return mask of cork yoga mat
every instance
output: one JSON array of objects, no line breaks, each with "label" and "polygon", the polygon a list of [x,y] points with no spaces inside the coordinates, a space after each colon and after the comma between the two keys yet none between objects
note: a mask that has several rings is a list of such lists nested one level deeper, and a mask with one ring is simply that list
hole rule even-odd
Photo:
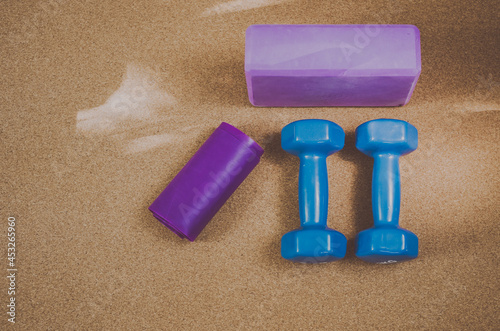
[{"label": "cork yoga mat", "polygon": [[[499,190],[500,86],[498,8],[497,1],[313,1],[291,0],[143,1],[2,1],[0,5],[0,75],[2,176],[0,229],[3,279],[0,283],[0,328],[26,330],[240,330],[359,330],[490,330],[499,329]],[[422,73],[410,103],[402,108],[255,108],[248,101],[244,72],[245,28],[253,24],[377,24],[415,24],[421,31]],[[220,123],[229,122],[256,140],[266,150],[257,166],[193,243],[179,238],[154,218],[147,208]],[[332,263],[315,265],[293,264],[280,256],[280,236],[299,226],[297,194],[298,159],[280,148],[280,131],[287,123],[304,118],[330,119],[346,131],[345,149],[328,158],[329,198],[328,225],[346,235],[348,241],[346,258]],[[354,148],[354,131],[362,122],[378,118],[395,118],[411,122],[419,131],[419,149],[401,159],[402,199],[400,225],[418,235],[421,248],[417,260],[393,265],[371,265],[354,257],[354,237],[372,224],[370,193],[373,160]]]}]

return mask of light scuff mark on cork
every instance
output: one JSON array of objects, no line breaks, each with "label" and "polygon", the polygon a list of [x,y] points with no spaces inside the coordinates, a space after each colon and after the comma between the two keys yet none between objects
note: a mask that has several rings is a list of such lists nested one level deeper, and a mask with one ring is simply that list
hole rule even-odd
[{"label": "light scuff mark on cork", "polygon": [[289,2],[289,0],[235,0],[219,4],[205,10],[201,15],[203,17],[218,15],[223,14],[244,11],[252,9],[277,5],[282,3]]},{"label": "light scuff mark on cork", "polygon": [[164,134],[154,135],[142,137],[136,139],[130,140],[127,144],[125,148],[125,154],[131,154],[143,152],[166,145],[167,144],[177,141],[180,138],[176,135],[168,133]]},{"label": "light scuff mark on cork", "polygon": [[120,86],[105,102],[105,103],[94,108],[78,111],[77,116],[76,130],[81,133],[88,134],[92,134],[109,133],[119,129],[126,124],[134,127],[151,119],[157,114],[167,107],[173,106],[176,102],[175,98],[166,91],[160,87],[158,73],[150,69],[134,64],[128,64]]}]

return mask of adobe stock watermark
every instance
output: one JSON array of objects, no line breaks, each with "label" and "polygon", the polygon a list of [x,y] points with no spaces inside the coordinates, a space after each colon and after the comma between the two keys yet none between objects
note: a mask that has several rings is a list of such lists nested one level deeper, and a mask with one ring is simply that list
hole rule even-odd
[{"label": "adobe stock watermark", "polygon": [[[112,103],[113,111],[116,115],[120,115],[125,117],[129,115],[139,106],[145,105],[149,98],[160,92],[159,86],[161,82],[162,67],[158,65],[152,66],[138,66],[130,64],[127,67],[126,89],[127,93],[122,93],[112,96]],[[172,103],[176,101],[172,98],[167,102]],[[153,102],[156,100],[148,100]]]},{"label": "adobe stock watermark", "polygon": [[8,288],[7,293],[9,297],[7,308],[8,322],[15,324],[16,320],[16,289],[16,279],[17,275],[16,260],[16,221],[15,217],[8,217],[7,222],[8,220],[7,235],[8,240],[7,247],[7,258],[8,264],[7,271],[8,275],[7,276]]},{"label": "adobe stock watermark", "polygon": [[[446,128],[446,132],[459,132],[466,123],[467,119],[467,114],[471,114],[487,110],[500,111],[499,109],[493,109],[485,108],[485,104],[495,99],[499,92],[500,86],[500,82],[496,81],[491,73],[487,76],[478,76],[478,82],[474,91],[461,106],[458,110],[454,110],[451,104],[448,109],[448,115],[443,118],[439,123],[440,127]],[[450,135],[443,134],[433,137],[433,139],[419,139],[419,147],[410,158],[403,158],[404,162],[400,162],[401,175],[405,177],[413,176],[417,172],[417,168],[422,160],[428,159],[439,152],[440,146],[444,146],[449,143]]]},{"label": "adobe stock watermark", "polygon": [[373,24],[375,25],[367,25],[362,29],[358,27],[354,28],[355,34],[354,33],[353,43],[341,42],[340,44],[340,48],[345,59],[347,63],[351,63],[353,54],[359,54],[367,47],[368,47],[373,39],[380,35],[382,25]]},{"label": "adobe stock watermark", "polygon": [[117,129],[121,129],[120,125],[126,123],[131,124],[135,120],[134,126],[144,125],[155,116],[162,118],[166,117],[161,110],[165,107],[173,107],[176,103],[175,97],[166,91],[163,87],[165,80],[165,74],[162,70],[162,66],[144,66],[140,64],[131,63],[126,65],[126,70],[122,77],[122,82],[117,90],[109,90],[109,98],[102,104],[93,108],[81,110],[77,113],[77,130],[84,133],[107,132],[111,132]]},{"label": "adobe stock watermark", "polygon": [[318,236],[315,238],[316,244],[312,257],[308,257],[304,259],[301,263],[306,264],[325,264],[329,262],[332,257],[324,253],[329,251],[333,248],[334,249],[339,249],[341,244],[339,243],[328,243],[324,237]]},{"label": "adobe stock watermark", "polygon": [[[354,28],[354,32],[355,32],[352,43],[343,42],[339,45],[345,60],[349,64],[352,60],[352,56],[356,54],[361,54],[363,50],[369,46],[373,40],[381,34],[383,28],[391,25],[390,23],[396,15],[403,13],[402,2],[398,1],[392,1],[383,11],[377,12],[371,12],[370,15],[374,23],[366,25],[362,28]],[[413,0],[408,0],[403,3],[407,4],[413,2]]]},{"label": "adobe stock watermark", "polygon": [[[484,110],[481,103],[485,103],[491,101],[498,100],[500,93],[500,82],[494,78],[492,73],[489,73],[486,77],[478,74],[477,84],[473,94],[465,103],[464,107],[462,109],[463,112],[470,111],[475,112]],[[490,110],[500,110],[498,109],[487,109]]]},{"label": "adobe stock watermark", "polygon": [[[220,197],[220,193],[230,185],[233,178],[239,175],[244,169],[244,165],[242,165],[236,160],[235,160],[228,163],[224,169],[218,173],[211,171],[209,174],[213,181],[208,182],[201,189],[196,187],[192,189],[193,197],[191,204],[181,203],[178,207],[184,221],[188,221],[194,215],[198,215],[200,211],[207,207],[211,200]],[[251,153],[245,160],[245,165],[251,162],[258,156],[254,153]]]},{"label": "adobe stock watermark", "polygon": [[[32,41],[37,37],[39,28],[44,24],[49,21],[55,16],[61,14],[63,4],[67,3],[67,0],[43,0],[38,2],[34,5],[36,11],[30,16],[22,21],[21,30],[17,33],[9,33],[9,41],[17,43],[28,43]],[[72,3],[79,3],[84,2],[84,0],[77,0]]]}]

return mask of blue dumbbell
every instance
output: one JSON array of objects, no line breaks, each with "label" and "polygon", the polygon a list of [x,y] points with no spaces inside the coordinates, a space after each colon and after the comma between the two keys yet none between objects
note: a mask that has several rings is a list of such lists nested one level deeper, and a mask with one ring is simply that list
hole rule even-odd
[{"label": "blue dumbbell", "polygon": [[327,157],[343,148],[345,136],[343,129],[335,123],[329,121],[312,119],[297,121],[289,124],[282,129],[281,138],[282,149],[300,158],[299,183],[299,207],[301,227],[284,235],[281,241],[281,253],[284,258],[295,262],[316,263],[333,261],[343,258],[346,252],[346,238],[343,234],[327,227],[328,197],[328,181],[326,161]]},{"label": "blue dumbbell", "polygon": [[365,154],[374,158],[374,164],[372,182],[372,207],[374,219],[374,227],[360,232],[357,237],[356,256],[367,262],[383,264],[400,262],[416,258],[418,254],[418,237],[413,233],[399,227],[400,199],[400,186],[399,157],[408,154],[416,149],[418,145],[418,133],[416,128],[405,121],[390,119],[379,119],[364,123],[356,129],[356,147]]}]

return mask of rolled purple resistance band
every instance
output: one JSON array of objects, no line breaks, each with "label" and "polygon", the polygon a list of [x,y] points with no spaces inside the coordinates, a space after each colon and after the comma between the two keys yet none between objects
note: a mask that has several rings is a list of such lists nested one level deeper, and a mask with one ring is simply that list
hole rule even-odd
[{"label": "rolled purple resistance band", "polygon": [[151,205],[149,209],[158,220],[180,237],[194,241],[211,219],[259,162],[264,150],[253,140],[241,131],[227,123],[223,122],[212,134]]}]

